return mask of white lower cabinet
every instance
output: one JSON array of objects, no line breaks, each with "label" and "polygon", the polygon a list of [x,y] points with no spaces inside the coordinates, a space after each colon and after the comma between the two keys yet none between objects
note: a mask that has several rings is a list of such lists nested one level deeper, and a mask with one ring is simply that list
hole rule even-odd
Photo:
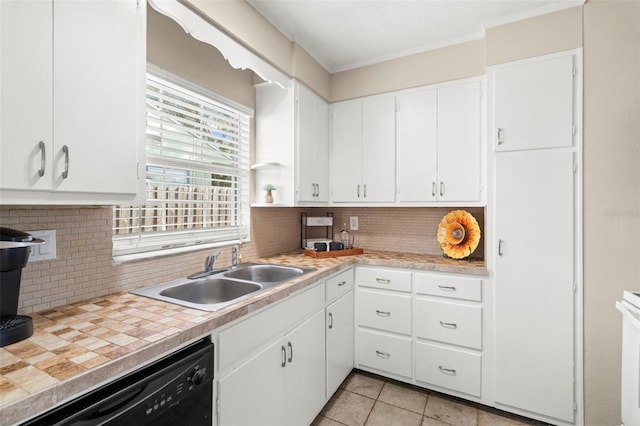
[{"label": "white lower cabinet", "polygon": [[409,335],[411,332],[411,295],[407,294],[397,294],[390,292],[375,291],[359,288],[358,294],[357,318],[359,326],[365,326],[371,328]]},{"label": "white lower cabinet", "polygon": [[327,371],[327,397],[330,398],[353,368],[354,362],[354,298],[352,290],[327,307],[326,331]]},{"label": "white lower cabinet", "polygon": [[286,425],[309,425],[324,405],[326,400],[325,379],[325,326],[324,311],[319,311],[311,318],[288,334],[283,341],[287,358],[285,367],[283,369],[285,376],[285,401]]},{"label": "white lower cabinet", "polygon": [[[217,425],[295,425],[310,424],[326,402],[325,367],[324,282],[271,308],[265,310],[220,332],[218,349],[220,368],[231,366],[225,371],[220,371],[218,383]],[[268,342],[255,349],[248,347],[244,342],[263,341],[265,336],[275,335]],[[246,351],[242,354],[237,347]],[[289,323],[279,321],[288,319]],[[272,327],[277,327],[274,334]],[[300,321],[300,317],[307,318]]]},{"label": "white lower cabinet", "polygon": [[417,381],[479,397],[481,396],[481,357],[480,353],[433,344],[418,341],[415,347],[416,369],[415,373]]},{"label": "white lower cabinet", "polygon": [[482,308],[478,306],[454,302],[416,298],[414,314],[415,332],[416,336],[475,349],[482,349],[482,336],[481,332],[482,322]]},{"label": "white lower cabinet", "polygon": [[406,336],[396,335],[363,328],[358,328],[358,357],[360,366],[372,368],[380,372],[384,372],[409,378],[411,377],[411,350],[412,342],[410,337]]},{"label": "white lower cabinet", "polygon": [[326,339],[327,379],[327,400],[331,397],[354,367],[354,295],[353,291],[354,279],[353,267],[326,279]]},{"label": "white lower cabinet", "polygon": [[356,367],[407,382],[462,397],[482,401],[482,370],[483,330],[482,279],[478,277],[432,272],[422,272],[391,268],[369,267],[358,267],[356,274],[356,321],[357,325],[356,342],[357,352]]}]

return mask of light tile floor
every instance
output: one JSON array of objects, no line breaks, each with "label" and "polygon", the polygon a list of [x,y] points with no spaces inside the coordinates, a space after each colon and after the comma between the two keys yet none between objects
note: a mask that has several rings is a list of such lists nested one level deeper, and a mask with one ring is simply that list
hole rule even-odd
[{"label": "light tile floor", "polygon": [[465,426],[513,426],[540,425],[539,422],[495,410],[490,407],[482,408],[479,404],[466,403],[461,400],[438,393],[418,388],[364,372],[354,370],[343,383],[340,388],[314,421],[312,426],[338,426],[342,425],[353,426],[438,426],[446,425]]}]

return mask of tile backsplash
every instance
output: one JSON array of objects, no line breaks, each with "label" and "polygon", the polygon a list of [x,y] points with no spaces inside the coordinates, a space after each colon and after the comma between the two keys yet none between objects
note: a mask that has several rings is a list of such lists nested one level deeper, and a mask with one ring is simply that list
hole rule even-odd
[{"label": "tile backsplash", "polygon": [[[128,290],[180,278],[202,269],[205,258],[210,252],[221,251],[217,265],[230,265],[230,247],[222,247],[114,265],[111,254],[112,220],[112,207],[79,206],[71,207],[34,206],[17,207],[1,206],[0,211],[0,225],[25,231],[55,229],[57,233],[57,259],[30,263],[23,270],[19,307],[19,313],[26,314],[111,293]],[[334,238],[339,239],[339,232],[351,216],[359,216],[359,231],[352,231],[357,245],[365,249],[441,255],[436,238],[436,230],[441,218],[453,208],[253,208],[251,212],[252,241],[244,244],[241,250],[242,262],[298,249],[300,245],[300,213],[304,211],[311,216],[324,216],[328,210],[334,214]],[[478,219],[484,235],[484,208],[467,208]],[[484,238],[472,257],[483,259]]]}]

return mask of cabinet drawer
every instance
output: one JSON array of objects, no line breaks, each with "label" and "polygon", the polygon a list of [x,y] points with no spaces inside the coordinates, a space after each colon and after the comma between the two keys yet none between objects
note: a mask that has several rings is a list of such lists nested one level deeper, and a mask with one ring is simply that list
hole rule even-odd
[{"label": "cabinet drawer", "polygon": [[407,334],[411,334],[411,295],[397,294],[362,289],[358,289],[356,302],[357,320],[358,325],[399,333]]},{"label": "cabinet drawer", "polygon": [[326,280],[326,301],[330,302],[342,295],[345,294],[353,288],[354,280],[353,274],[353,270],[354,269],[350,268],[331,277]]},{"label": "cabinet drawer", "polygon": [[268,308],[247,319],[238,322],[220,332],[218,349],[219,353],[219,370],[223,371],[227,367],[284,331],[289,327],[297,323],[309,315],[323,308],[325,291],[324,285],[320,284],[292,296],[277,305]]},{"label": "cabinet drawer", "polygon": [[482,308],[478,306],[467,305],[459,303],[416,299],[415,304],[415,316],[414,320],[416,336],[422,338],[478,349],[482,349]]},{"label": "cabinet drawer", "polygon": [[411,273],[406,271],[402,271],[378,268],[357,268],[356,273],[356,282],[358,286],[370,287],[396,291],[411,292]]},{"label": "cabinet drawer", "polygon": [[479,397],[481,393],[481,354],[455,349],[442,347],[417,341],[415,348],[416,355],[416,380]]},{"label": "cabinet drawer", "polygon": [[431,295],[452,298],[476,301],[481,301],[482,280],[478,278],[451,276],[436,274],[414,273],[413,279],[416,287],[416,292],[419,294]]},{"label": "cabinet drawer", "polygon": [[358,329],[358,360],[360,365],[373,368],[390,373],[406,377],[411,377],[411,338],[400,336],[392,336],[371,330]]}]

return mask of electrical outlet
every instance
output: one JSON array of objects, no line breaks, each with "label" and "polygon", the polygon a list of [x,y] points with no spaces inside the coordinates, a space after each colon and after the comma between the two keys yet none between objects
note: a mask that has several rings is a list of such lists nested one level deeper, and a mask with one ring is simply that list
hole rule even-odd
[{"label": "electrical outlet", "polygon": [[47,230],[43,231],[26,231],[35,238],[38,238],[44,240],[45,244],[31,246],[29,261],[30,262],[55,259],[57,255],[56,250],[56,230]]},{"label": "electrical outlet", "polygon": [[359,227],[358,218],[357,216],[351,216],[350,219],[350,230],[356,231]]}]

